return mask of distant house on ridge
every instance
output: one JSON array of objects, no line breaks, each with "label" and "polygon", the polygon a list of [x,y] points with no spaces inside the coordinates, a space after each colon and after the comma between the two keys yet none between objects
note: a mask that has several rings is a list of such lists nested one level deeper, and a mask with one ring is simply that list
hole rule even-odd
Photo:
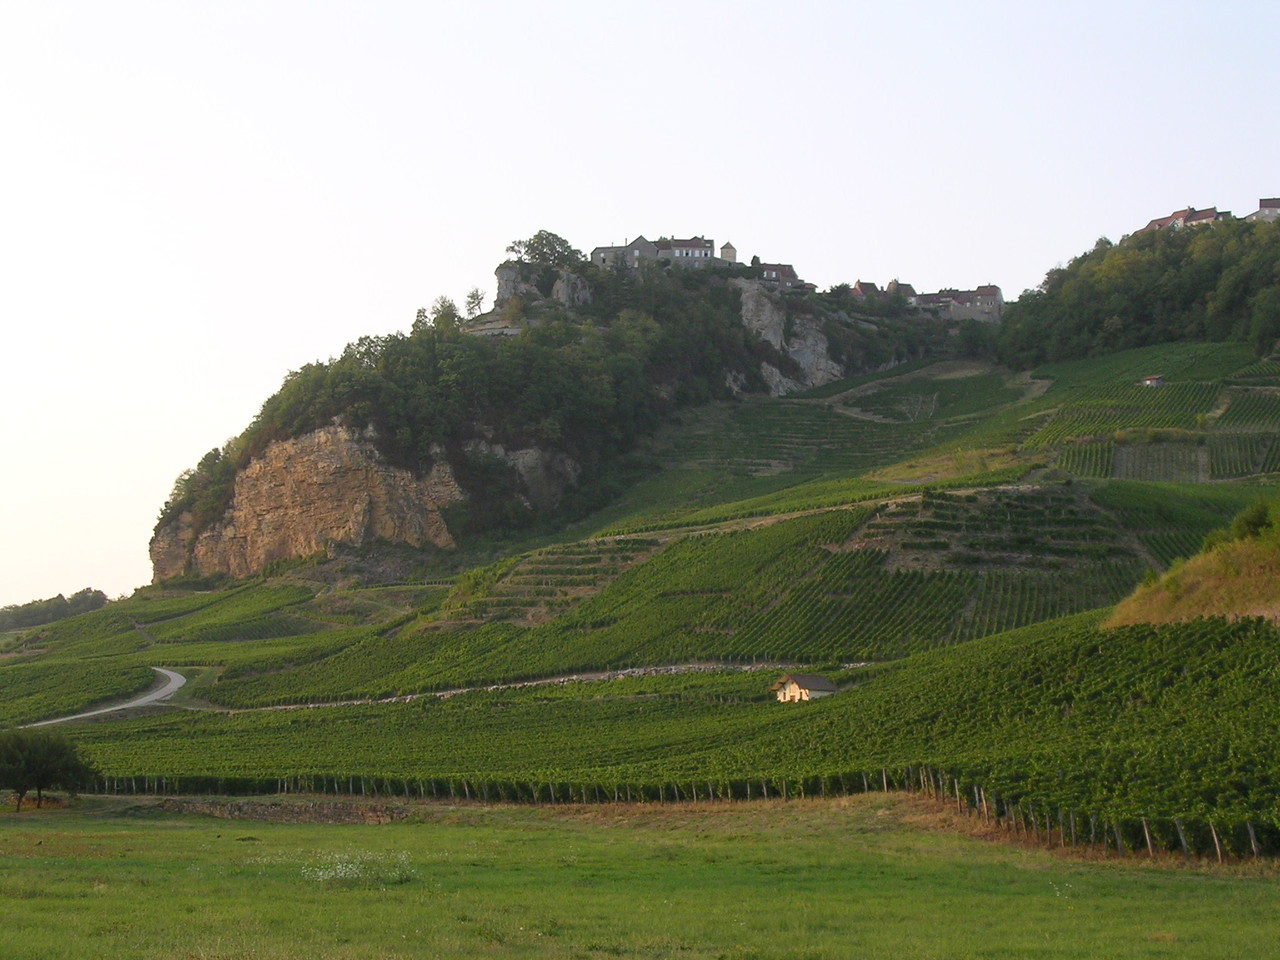
[{"label": "distant house on ridge", "polygon": [[799,286],[801,282],[793,266],[789,264],[773,263],[760,263],[759,268],[761,272],[761,280],[772,285],[785,289]]},{"label": "distant house on ridge", "polygon": [[694,237],[686,239],[663,238],[652,242],[641,236],[622,246],[606,246],[593,248],[590,257],[591,262],[599,267],[616,267],[637,268],[642,261],[658,262],[665,261],[677,266],[698,268],[712,266],[727,266],[736,262],[737,252],[731,243],[722,245],[720,257],[716,256],[714,241],[703,237]]},{"label": "distant house on ridge", "polygon": [[1262,221],[1267,222],[1280,219],[1280,198],[1264,198],[1259,200],[1259,210],[1254,213],[1248,215],[1244,219],[1248,221]]},{"label": "distant house on ridge", "polygon": [[1205,210],[1198,210],[1192,207],[1188,207],[1174,212],[1168,216],[1151,220],[1141,231],[1156,231],[1164,229],[1173,229],[1232,219],[1230,211],[1219,212],[1214,206]]},{"label": "distant house on ridge", "polygon": [[930,294],[920,294],[914,298],[914,304],[920,308],[930,310],[942,318],[954,321],[969,319],[995,323],[1001,319],[1004,302],[1000,287],[993,284],[979,285],[975,290],[961,290],[953,288],[945,288]]}]

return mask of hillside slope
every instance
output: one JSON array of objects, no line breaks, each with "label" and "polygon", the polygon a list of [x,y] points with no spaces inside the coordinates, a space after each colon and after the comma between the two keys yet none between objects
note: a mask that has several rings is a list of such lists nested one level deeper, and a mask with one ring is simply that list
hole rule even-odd
[{"label": "hillside slope", "polygon": [[1119,603],[1106,621],[1109,626],[1144,623],[1166,623],[1187,621],[1202,617],[1262,618],[1275,623],[1280,617],[1280,528],[1276,524],[1280,511],[1275,501],[1257,500],[1237,516],[1228,530],[1217,531],[1207,539],[1205,549],[1140,586],[1131,596]]},{"label": "hillside slope", "polygon": [[[928,768],[1039,811],[1080,809],[1116,819],[1130,844],[1143,813],[1168,843],[1173,816],[1209,837],[1208,820],[1258,829],[1275,805],[1269,762],[1256,751],[1273,737],[1274,630],[1244,621],[1098,631],[1094,621],[1145,578],[1197,552],[1204,538],[1275,486],[1267,472],[1216,482],[1186,481],[1179,458],[1154,453],[1179,444],[1212,454],[1216,428],[1233,410],[1262,446],[1280,439],[1280,417],[1253,398],[1277,372],[1236,346],[1176,344],[1039,369],[1028,377],[977,364],[919,364],[851,379],[797,397],[727,402],[686,410],[645,448],[656,471],[597,512],[559,529],[465,545],[447,557],[409,552],[398,584],[378,584],[385,548],[274,565],[273,576],[225,584],[156,585],[101,610],[25,633],[0,661],[0,718],[11,724],[71,713],[149,685],[152,665],[176,668],[191,678],[179,703],[79,731],[114,789],[307,789],[452,793],[491,790],[515,799],[613,796],[614,788],[651,795],[862,789],[864,775],[902,784]],[[781,670],[828,671],[849,691],[800,709],[772,703],[766,691]],[[1144,480],[1117,466],[1124,448],[1143,451]],[[568,682],[564,677],[626,668],[637,672],[604,682]],[[1164,388],[1137,388],[1132,381],[1154,367],[1166,372]],[[1110,448],[1109,469],[1082,453]]]},{"label": "hillside slope", "polygon": [[179,478],[156,527],[150,550],[157,581],[181,575],[253,574],[272,561],[306,556],[334,545],[360,548],[379,542],[450,550],[459,541],[583,515],[614,495],[638,469],[627,457],[675,412],[734,397],[782,395],[944,347],[943,327],[927,315],[869,320],[852,317],[815,293],[785,293],[761,281],[751,267],[606,272],[584,263],[567,268],[527,262],[498,269],[526,274],[493,313],[464,324],[449,304],[421,313],[410,334],[360,338],[335,359],[293,371],[246,431]]}]

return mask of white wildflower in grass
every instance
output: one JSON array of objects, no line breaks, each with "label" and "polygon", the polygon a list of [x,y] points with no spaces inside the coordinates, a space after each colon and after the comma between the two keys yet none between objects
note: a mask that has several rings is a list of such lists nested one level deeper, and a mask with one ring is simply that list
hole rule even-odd
[{"label": "white wildflower in grass", "polygon": [[408,883],[417,876],[406,853],[387,854],[362,851],[323,853],[302,868],[302,876],[308,880],[334,886],[351,887],[381,888]]}]

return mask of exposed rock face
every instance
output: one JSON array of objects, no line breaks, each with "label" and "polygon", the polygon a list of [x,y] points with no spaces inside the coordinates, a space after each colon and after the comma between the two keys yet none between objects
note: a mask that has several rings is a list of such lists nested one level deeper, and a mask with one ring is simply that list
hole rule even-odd
[{"label": "exposed rock face", "polygon": [[803,314],[793,317],[789,329],[785,310],[774,295],[770,294],[759,281],[737,278],[730,282],[741,292],[743,325],[797,363],[801,373],[801,379],[790,378],[770,364],[762,364],[761,372],[772,396],[777,396],[822,385],[839,379],[845,375],[844,368],[830,357],[828,341],[817,319]]},{"label": "exposed rock face", "polygon": [[496,268],[495,273],[497,284],[495,299],[495,308],[500,306],[508,300],[514,297],[519,297],[526,300],[535,300],[543,298],[534,284],[523,279],[523,272],[519,263],[505,263]]},{"label": "exposed rock face", "polygon": [[483,441],[472,441],[471,448],[499,458],[514,468],[520,477],[531,505],[540,509],[553,509],[559,505],[566,490],[577,484],[581,473],[581,465],[565,454],[555,451],[547,451],[534,447],[508,451],[501,445],[490,444]]},{"label": "exposed rock face", "polygon": [[291,440],[275,443],[236,476],[232,504],[223,518],[197,535],[187,513],[157,532],[149,547],[156,580],[193,572],[203,575],[225,573],[238,577],[256,573],[270,560],[310,555],[337,543],[359,546],[378,539],[421,547],[427,543],[446,548],[456,545],[440,514],[441,507],[465,498],[448,464],[441,460],[422,480],[385,462],[375,450],[371,435],[334,425]]},{"label": "exposed rock face", "polygon": [[589,305],[592,299],[590,286],[582,277],[561,269],[560,274],[552,288],[552,299],[571,307],[577,307]]},{"label": "exposed rock face", "polygon": [[570,307],[586,306],[591,302],[591,292],[589,284],[580,276],[561,268],[556,268],[557,277],[552,286],[549,298],[544,296],[532,281],[541,268],[527,263],[507,262],[495,269],[496,284],[495,309],[513,297],[518,297],[528,302],[549,299]]}]

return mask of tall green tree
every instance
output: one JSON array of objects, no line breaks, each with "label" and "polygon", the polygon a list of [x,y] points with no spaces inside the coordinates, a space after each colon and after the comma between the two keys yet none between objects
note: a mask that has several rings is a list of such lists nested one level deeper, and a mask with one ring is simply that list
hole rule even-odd
[{"label": "tall green tree", "polygon": [[574,268],[584,263],[585,259],[580,251],[572,247],[564,238],[545,230],[540,230],[527,240],[513,241],[506,250],[516,261],[542,264],[555,267]]},{"label": "tall green tree", "polygon": [[16,795],[18,813],[27,794],[35,790],[38,808],[42,805],[44,791],[56,787],[75,789],[92,781],[94,770],[81,759],[73,742],[61,732],[40,728],[30,729],[16,729],[0,732],[0,788],[12,790]]},{"label": "tall green tree", "polygon": [[483,308],[484,298],[483,292],[477,287],[473,287],[467,294],[465,300],[465,307],[467,319],[471,319],[480,314]]}]

